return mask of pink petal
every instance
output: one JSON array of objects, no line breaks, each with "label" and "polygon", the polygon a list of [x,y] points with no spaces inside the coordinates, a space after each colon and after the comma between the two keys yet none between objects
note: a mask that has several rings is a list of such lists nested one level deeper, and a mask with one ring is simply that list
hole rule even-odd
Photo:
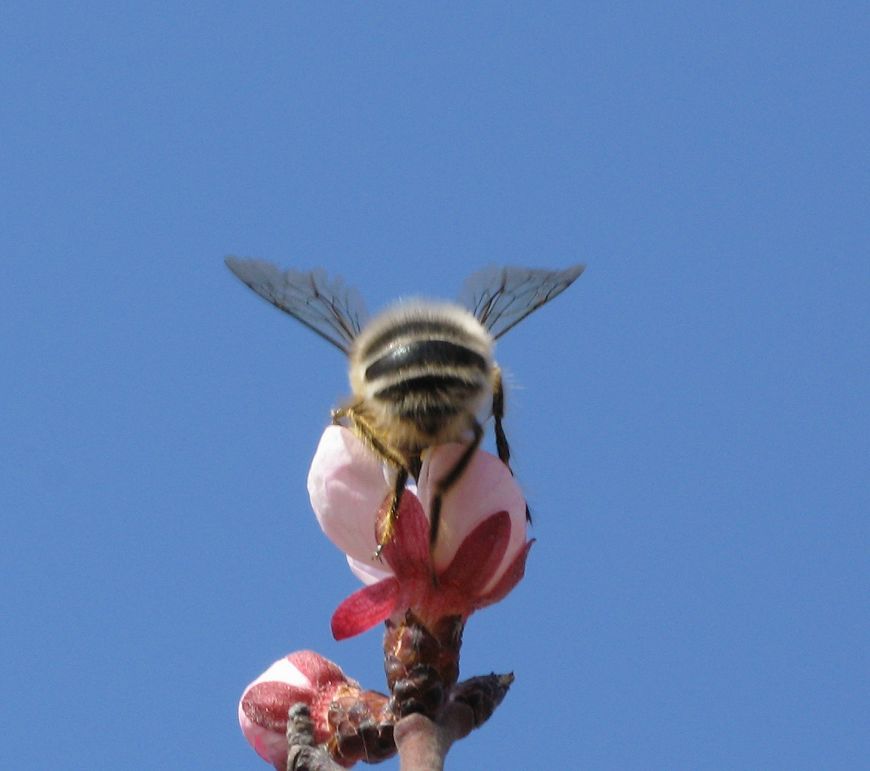
[{"label": "pink petal", "polygon": [[353,689],[359,690],[359,684],[346,677],[339,666],[313,651],[298,651],[278,660],[246,688],[239,705],[238,714],[243,734],[259,755],[280,770],[286,766],[288,750],[286,735],[289,708],[300,701],[311,708],[316,743],[322,743],[328,740],[332,731],[327,718],[328,705],[337,692]]},{"label": "pink petal", "polygon": [[247,719],[261,728],[268,730],[284,732],[286,728],[289,708],[297,702],[303,702],[310,705],[313,701],[315,692],[310,689],[302,689],[288,684],[275,681],[265,681],[254,684],[246,690],[240,703],[240,711]]},{"label": "pink petal", "polygon": [[320,688],[329,683],[349,682],[348,678],[338,665],[313,651],[305,650],[291,653],[285,659],[300,671],[311,683]]},{"label": "pink petal", "polygon": [[[434,557],[436,570],[443,570],[450,562],[462,542],[481,521],[495,512],[507,511],[511,520],[511,531],[504,567],[524,546],[526,539],[525,500],[521,490],[505,465],[496,457],[484,451],[478,451],[457,483],[448,492],[443,501],[439,534]],[[464,450],[464,445],[458,444],[440,445],[426,454],[418,485],[418,495],[426,511],[430,510],[432,493],[435,483],[446,475]],[[493,585],[500,575],[499,570],[493,580]]]},{"label": "pink petal", "polygon": [[477,597],[492,580],[501,563],[510,538],[511,522],[508,513],[503,511],[485,518],[463,541],[450,564],[438,577],[444,585],[456,587],[471,597]]},{"label": "pink petal", "polygon": [[246,716],[240,704],[239,713],[239,720],[243,735],[260,757],[277,768],[281,768],[286,765],[288,750],[286,735],[286,717],[284,723],[284,730],[278,730],[264,729]]},{"label": "pink petal", "polygon": [[489,592],[479,598],[477,607],[481,608],[500,601],[510,592],[523,577],[528,554],[535,540],[529,540],[523,550],[519,552],[504,572],[498,582],[491,588]]},{"label": "pink petal", "polygon": [[376,584],[364,587],[351,595],[342,602],[334,612],[331,622],[332,633],[336,640],[346,639],[366,631],[378,623],[386,620],[394,611],[400,598],[400,584],[395,578],[390,577]]},{"label": "pink petal", "polygon": [[301,701],[311,705],[314,701],[316,692],[312,682],[290,660],[289,656],[275,662],[245,689],[238,710],[239,723],[245,737],[260,756],[274,765],[280,765],[286,761],[287,749],[286,735],[287,711],[292,704]]},{"label": "pink petal", "polygon": [[429,524],[419,500],[410,490],[406,490],[402,497],[392,539],[384,546],[382,557],[400,580],[427,576],[431,573],[428,544]]},{"label": "pink petal", "polygon": [[390,491],[383,465],[350,430],[339,426],[329,426],[323,433],[309,471],[308,488],[312,506],[323,531],[345,553],[361,561],[370,559],[376,548],[374,525],[380,506]]}]

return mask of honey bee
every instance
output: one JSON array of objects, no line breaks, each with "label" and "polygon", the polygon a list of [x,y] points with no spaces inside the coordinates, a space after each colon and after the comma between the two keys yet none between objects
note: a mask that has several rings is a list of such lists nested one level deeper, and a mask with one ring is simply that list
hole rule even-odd
[{"label": "honey bee", "polygon": [[266,261],[228,257],[225,263],[235,275],[258,294],[302,323],[348,356],[352,398],[332,412],[332,423],[348,425],[396,475],[384,523],[379,533],[376,557],[391,539],[401,498],[409,478],[419,476],[422,453],[427,449],[446,442],[464,442],[465,448],[451,469],[435,484],[430,507],[430,551],[436,544],[443,498],[464,472],[482,441],[483,429],[480,418],[493,417],[497,456],[510,468],[510,449],[503,429],[504,393],[501,372],[493,356],[495,341],[535,310],[568,288],[584,270],[583,264],[556,271],[522,268],[487,268],[467,279],[458,304],[425,300],[400,301],[369,321],[360,296],[337,279],[329,279],[322,271],[306,272],[283,270]]}]

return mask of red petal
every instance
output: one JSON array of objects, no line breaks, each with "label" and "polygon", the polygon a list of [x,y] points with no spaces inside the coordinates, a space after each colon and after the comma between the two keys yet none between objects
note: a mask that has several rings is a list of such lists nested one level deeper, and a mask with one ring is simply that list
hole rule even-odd
[{"label": "red petal", "polygon": [[244,713],[253,723],[268,730],[282,732],[286,731],[289,707],[298,702],[303,702],[309,705],[313,702],[314,692],[310,689],[301,688],[277,681],[264,681],[254,685],[244,694],[241,705]]},{"label": "red petal", "polygon": [[464,539],[450,564],[439,576],[439,582],[460,589],[469,596],[473,596],[480,592],[493,577],[501,563],[510,539],[511,521],[508,512],[501,511],[486,518]]},{"label": "red petal", "polygon": [[364,632],[376,624],[385,620],[392,614],[397,604],[400,592],[399,582],[392,576],[369,586],[364,587],[351,595],[340,604],[334,613],[331,622],[332,633],[336,640],[342,640]]},{"label": "red petal", "polygon": [[419,500],[412,492],[407,490],[403,493],[392,539],[383,548],[383,557],[398,578],[405,579],[429,574],[429,555],[428,540],[429,524]]},{"label": "red petal", "polygon": [[507,595],[523,577],[528,554],[533,543],[534,539],[527,542],[524,547],[516,556],[494,587],[477,601],[476,607],[481,608],[499,601]]},{"label": "red petal", "polygon": [[342,682],[348,679],[338,665],[313,651],[303,650],[289,654],[286,658],[292,664],[314,684],[318,686],[331,682]]}]

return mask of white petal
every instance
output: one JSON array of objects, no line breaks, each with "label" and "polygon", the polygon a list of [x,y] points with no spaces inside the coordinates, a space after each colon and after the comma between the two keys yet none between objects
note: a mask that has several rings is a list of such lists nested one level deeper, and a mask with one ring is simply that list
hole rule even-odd
[{"label": "white petal", "polygon": [[275,681],[302,688],[313,688],[311,681],[293,664],[285,657],[276,661],[258,677],[245,688],[245,693],[254,685],[266,681]]},{"label": "white petal", "polygon": [[366,560],[358,560],[348,556],[347,559],[350,569],[364,584],[369,585],[373,584],[393,574],[386,562],[379,562],[370,555]]},{"label": "white petal", "polygon": [[376,547],[374,527],[378,511],[390,489],[384,473],[383,463],[349,430],[339,426],[330,426],[324,431],[310,468],[308,479],[308,489],[312,506],[323,531],[343,552],[361,561],[369,561]]}]

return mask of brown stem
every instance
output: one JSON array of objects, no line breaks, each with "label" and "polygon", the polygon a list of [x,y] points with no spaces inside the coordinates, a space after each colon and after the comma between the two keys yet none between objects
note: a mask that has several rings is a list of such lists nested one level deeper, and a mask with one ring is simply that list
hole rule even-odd
[{"label": "brown stem", "polygon": [[[400,771],[443,771],[445,758],[452,744],[470,731],[472,726],[471,711],[463,705],[457,705],[455,710],[452,705],[442,716],[443,722],[436,723],[421,714],[413,714],[401,719],[394,728],[394,735],[400,760]],[[453,717],[450,713],[467,713]]]},{"label": "brown stem", "polygon": [[489,718],[505,696],[513,680],[513,674],[499,675],[492,674],[473,678],[458,684],[453,689],[447,703],[441,711],[436,722],[422,714],[411,714],[399,720],[395,725],[393,734],[400,758],[400,771],[443,771],[445,758],[453,743],[463,738]]}]

